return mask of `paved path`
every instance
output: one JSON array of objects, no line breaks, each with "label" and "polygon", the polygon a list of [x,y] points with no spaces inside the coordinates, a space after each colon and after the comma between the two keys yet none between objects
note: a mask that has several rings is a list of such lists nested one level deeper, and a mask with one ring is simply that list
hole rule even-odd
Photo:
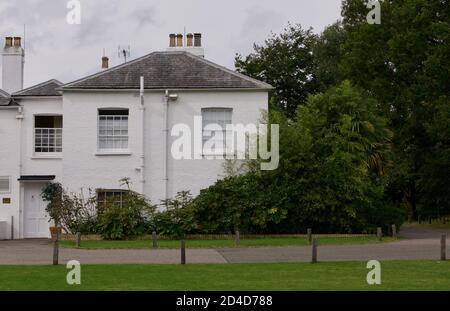
[{"label": "paved path", "polygon": [[[88,250],[78,249],[60,248],[60,262],[65,263],[71,260],[77,260],[83,264],[176,264],[180,263],[180,250],[172,249],[147,250],[143,249],[131,250],[120,249],[110,250]],[[52,260],[53,249],[49,244],[48,240],[18,240],[16,241],[0,241],[0,265],[32,265],[51,264]],[[186,255],[190,263],[225,263],[227,262],[215,249],[188,249]]]},{"label": "paved path", "polygon": [[[330,245],[318,247],[318,261],[364,261],[373,259],[382,260],[420,260],[425,259],[436,260],[440,259],[440,234],[448,233],[447,248],[447,258],[450,258],[450,229],[439,230],[427,229],[406,226],[401,232],[402,240],[390,243],[350,245]],[[308,262],[311,258],[311,248],[307,246],[301,247],[280,247],[246,248],[202,249],[187,249],[187,263],[239,263],[284,262]],[[175,249],[141,250],[89,250],[60,248],[60,263],[75,259],[85,264],[178,264],[180,260],[180,251]],[[20,240],[16,241],[0,241],[0,265],[29,264],[50,264],[52,259],[52,249],[47,240]]]},{"label": "paved path", "polygon": [[[422,260],[426,259],[439,260],[440,256],[440,243],[439,239],[420,239],[415,240],[404,240],[396,242],[379,244],[341,245],[327,245],[318,247],[318,261],[366,261],[374,259],[377,260]],[[263,248],[222,249],[218,251],[231,263],[245,263],[280,262],[309,262],[311,259],[311,251],[310,247],[283,247],[279,248],[269,247]],[[447,257],[450,258],[450,243],[447,241]]]}]

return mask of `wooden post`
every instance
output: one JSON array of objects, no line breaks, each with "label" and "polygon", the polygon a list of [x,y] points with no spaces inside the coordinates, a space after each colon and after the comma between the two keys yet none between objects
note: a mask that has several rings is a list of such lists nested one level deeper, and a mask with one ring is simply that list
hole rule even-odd
[{"label": "wooden post", "polygon": [[236,230],[235,233],[235,246],[238,247],[240,246],[240,234],[239,230]]},{"label": "wooden post", "polygon": [[441,239],[441,260],[444,261],[446,260],[446,234],[442,234]]},{"label": "wooden post", "polygon": [[58,265],[59,263],[59,237],[60,233],[58,231],[57,233],[53,243],[53,265]]},{"label": "wooden post", "polygon": [[153,248],[157,248],[157,235],[155,231],[153,231],[152,234],[152,244]]},{"label": "wooden post", "polygon": [[184,265],[186,264],[186,244],[184,239],[182,240],[181,241],[181,264]]},{"label": "wooden post", "polygon": [[76,242],[75,240],[76,244],[76,247],[79,248],[81,244],[81,232],[77,232],[75,236]]},{"label": "wooden post", "polygon": [[11,216],[11,240],[14,240],[14,216]]},{"label": "wooden post", "polygon": [[377,230],[377,237],[379,241],[381,241],[383,236],[382,232],[382,228],[380,227],[378,227]]},{"label": "wooden post", "polygon": [[314,238],[312,238],[312,261],[310,262],[314,263],[317,263],[317,240],[314,236]]},{"label": "wooden post", "polygon": [[394,223],[392,226],[392,236],[395,240],[396,239],[398,238],[396,225]]},{"label": "wooden post", "polygon": [[307,236],[308,244],[311,245],[312,241],[312,228],[308,228],[307,231]]}]

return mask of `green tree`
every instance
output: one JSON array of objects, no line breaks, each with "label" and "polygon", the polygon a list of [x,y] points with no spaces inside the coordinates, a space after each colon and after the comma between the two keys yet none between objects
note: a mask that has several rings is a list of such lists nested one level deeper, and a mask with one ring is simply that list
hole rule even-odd
[{"label": "green tree", "polygon": [[391,144],[392,134],[387,125],[387,120],[376,113],[377,103],[363,91],[351,86],[347,80],[339,86],[317,95],[311,96],[305,104],[299,107],[294,121],[275,109],[269,114],[269,122],[280,125],[280,161],[278,169],[273,171],[251,171],[245,175],[231,176],[202,191],[194,201],[196,221],[209,231],[232,230],[237,227],[243,231],[302,232],[312,226],[316,232],[357,232],[372,231],[378,226],[386,227],[393,223],[400,225],[403,217],[401,210],[392,206],[384,199],[385,173],[390,164]]},{"label": "green tree", "polygon": [[339,85],[343,79],[340,66],[344,51],[344,46],[346,38],[346,32],[341,21],[339,21],[327,27],[318,38],[314,46],[313,51],[315,66],[314,70],[315,76],[319,84],[321,91],[326,91],[328,88]]},{"label": "green tree", "polygon": [[417,210],[422,193],[430,193],[430,189],[425,189],[433,184],[443,184],[440,175],[427,176],[439,179],[431,183],[419,185],[422,175],[428,173],[425,167],[435,155],[432,151],[433,145],[430,133],[425,126],[434,122],[436,104],[442,102],[449,105],[450,81],[450,48],[449,44],[450,28],[450,5],[448,0],[421,0],[381,1],[382,20],[380,25],[369,25],[366,20],[368,10],[362,0],[344,0],[343,5],[343,23],[347,36],[340,68],[343,76],[351,80],[354,84],[367,90],[378,102],[378,110],[388,118],[390,126],[396,134],[394,141],[395,167],[390,176],[390,188],[389,193],[407,206],[411,219],[417,218]]},{"label": "green tree", "polygon": [[313,94],[317,91],[319,86],[314,75],[314,65],[313,48],[316,41],[316,36],[311,29],[305,30],[299,25],[293,25],[289,24],[282,34],[277,35],[273,34],[263,45],[254,45],[254,52],[247,56],[237,55],[235,61],[236,70],[251,77],[267,82],[275,88],[272,94],[272,102],[289,116],[294,116],[297,106],[305,102],[309,94]]}]

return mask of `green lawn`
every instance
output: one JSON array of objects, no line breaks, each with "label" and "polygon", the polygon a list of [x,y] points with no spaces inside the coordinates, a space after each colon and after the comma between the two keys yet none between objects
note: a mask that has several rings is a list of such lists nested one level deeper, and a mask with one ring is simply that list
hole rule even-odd
[{"label": "green lawn", "polygon": [[[138,249],[151,248],[153,243],[149,240],[137,240],[115,241],[105,241],[82,241],[81,248],[88,249]],[[308,245],[306,238],[297,237],[295,238],[266,238],[242,239],[240,245],[242,247],[285,246],[304,246]],[[341,244],[354,244],[375,243],[390,242],[395,240],[388,237],[384,238],[382,242],[379,242],[376,237],[323,237],[318,239],[318,245]],[[216,248],[235,247],[235,244],[233,240],[188,240],[185,245],[189,248]],[[158,248],[180,248],[180,241],[172,240],[162,240],[158,241]],[[75,248],[75,243],[72,241],[61,241],[61,247]]]},{"label": "green lawn", "polygon": [[70,286],[66,284],[66,274],[68,270],[63,266],[0,266],[0,290],[111,290],[115,291],[124,290],[130,291],[139,290],[450,290],[450,261],[445,262],[431,261],[391,261],[381,263],[382,275],[382,285],[369,286],[366,282],[366,277],[368,270],[365,262],[343,262],[327,263],[241,264],[192,265],[82,265],[81,270],[81,285]]}]

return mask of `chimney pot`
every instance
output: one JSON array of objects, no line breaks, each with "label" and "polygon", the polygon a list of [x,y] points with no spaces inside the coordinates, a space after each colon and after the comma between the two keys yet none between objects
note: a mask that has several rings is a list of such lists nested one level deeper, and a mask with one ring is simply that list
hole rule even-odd
[{"label": "chimney pot", "polygon": [[183,36],[182,34],[178,34],[176,38],[177,39],[176,42],[176,46],[179,47],[183,47]]},{"label": "chimney pot", "polygon": [[21,37],[14,37],[14,46],[17,47],[21,47]]},{"label": "chimney pot", "polygon": [[175,47],[176,45],[176,36],[175,34],[171,34],[169,35],[170,41],[169,46],[171,47]]},{"label": "chimney pot", "polygon": [[105,70],[109,68],[109,58],[105,56],[103,56],[102,59],[102,70]]},{"label": "chimney pot", "polygon": [[195,33],[194,36],[194,46],[196,47],[200,47],[203,45],[201,44],[202,34],[200,33]]},{"label": "chimney pot", "polygon": [[13,38],[11,37],[6,37],[5,40],[5,48],[7,48],[12,47],[13,43]]},{"label": "chimney pot", "polygon": [[187,45],[188,47],[192,47],[193,45],[193,37],[194,37],[192,33],[188,33],[190,34],[187,34]]}]

